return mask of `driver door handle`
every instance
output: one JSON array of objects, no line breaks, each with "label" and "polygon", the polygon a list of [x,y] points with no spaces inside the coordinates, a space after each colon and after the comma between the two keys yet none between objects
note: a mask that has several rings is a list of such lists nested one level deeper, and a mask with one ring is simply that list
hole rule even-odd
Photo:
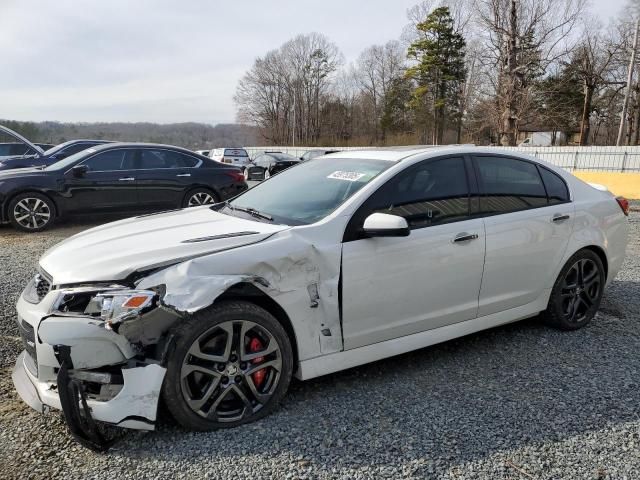
[{"label": "driver door handle", "polygon": [[557,214],[552,217],[552,221],[555,222],[561,222],[570,218],[570,215],[566,214],[562,215],[561,214]]},{"label": "driver door handle", "polygon": [[135,181],[135,178],[131,177],[122,177],[124,178],[120,178],[119,181]]},{"label": "driver door handle", "polygon": [[463,232],[458,234],[454,237],[453,242],[463,242],[477,239],[479,234]]},{"label": "driver door handle", "polygon": [[176,177],[189,177],[192,175],[189,173],[184,173],[180,174],[177,174]]}]

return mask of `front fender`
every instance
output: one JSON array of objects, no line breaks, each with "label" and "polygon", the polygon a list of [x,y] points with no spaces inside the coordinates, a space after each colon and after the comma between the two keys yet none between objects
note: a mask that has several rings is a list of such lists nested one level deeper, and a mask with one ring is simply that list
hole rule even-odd
[{"label": "front fender", "polygon": [[341,351],[343,347],[340,321],[338,288],[340,275],[341,245],[337,244],[323,249],[302,241],[296,232],[284,231],[268,241],[189,260],[164,269],[144,278],[137,284],[137,288],[144,289],[163,286],[165,293],[162,299],[163,306],[181,313],[189,314],[206,308],[230,288],[240,283],[250,283],[267,295],[284,310],[291,322],[297,342],[298,359],[304,360],[328,353]]}]

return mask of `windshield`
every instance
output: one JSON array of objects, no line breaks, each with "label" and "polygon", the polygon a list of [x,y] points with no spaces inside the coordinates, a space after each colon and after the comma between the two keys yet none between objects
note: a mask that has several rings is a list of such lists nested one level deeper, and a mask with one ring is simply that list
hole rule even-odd
[{"label": "windshield", "polygon": [[70,143],[71,145],[72,141],[63,143],[60,144],[52,147],[46,150],[45,151],[45,155],[49,156],[50,155],[54,154],[59,151],[67,147]]},{"label": "windshield", "polygon": [[[320,220],[329,214],[381,172],[392,166],[393,162],[382,160],[331,158],[307,163],[302,163],[290,168],[249,190],[229,203],[233,207],[258,210],[262,214],[272,217],[274,222],[289,225],[299,225],[310,224]],[[222,212],[232,214],[232,209],[227,207]]]},{"label": "windshield", "polygon": [[57,170],[64,169],[73,165],[78,161],[83,158],[87,155],[95,152],[95,150],[91,148],[87,149],[79,152],[69,156],[64,159],[54,163],[43,169],[47,171],[52,170]]}]

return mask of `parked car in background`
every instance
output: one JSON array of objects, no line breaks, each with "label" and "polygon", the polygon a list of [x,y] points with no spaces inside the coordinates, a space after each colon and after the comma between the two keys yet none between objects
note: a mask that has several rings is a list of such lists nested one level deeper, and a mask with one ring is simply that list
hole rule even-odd
[{"label": "parked car in background", "polygon": [[44,151],[55,146],[51,144],[41,143],[33,143],[23,136],[7,127],[0,125],[0,139],[4,140],[0,144],[0,162],[5,158],[7,158],[18,156],[36,156],[44,154]]},{"label": "parked car in background", "polygon": [[[74,437],[89,446],[105,448],[91,419],[129,428],[150,429],[156,424],[159,400],[183,427],[200,431],[236,426],[262,418],[279,406],[293,376],[307,380],[537,315],[549,325],[562,330],[576,330],[589,324],[598,310],[605,287],[613,281],[624,260],[628,229],[625,203],[607,191],[599,191],[560,168],[514,151],[469,147],[402,150],[351,151],[289,169],[224,204],[121,221],[85,231],[48,250],[39,261],[39,271],[27,285],[16,306],[25,348],[17,360],[12,379],[21,398],[40,413],[46,405],[63,410]],[[607,323],[596,332],[606,339]],[[501,331],[490,336],[499,346]],[[570,357],[577,365],[584,358]]]},{"label": "parked car in background", "polygon": [[[0,159],[8,157],[18,156],[33,155],[37,152],[30,146],[20,142],[5,142],[0,144]],[[33,144],[37,146],[41,149],[46,150],[51,148],[55,146],[51,144],[39,143]]]},{"label": "parked car in background", "polygon": [[81,151],[95,146],[113,142],[105,140],[72,140],[50,148],[40,155],[22,156],[17,156],[0,159],[0,171],[18,168],[46,166],[56,162]]},{"label": "parked car in background", "polygon": [[243,169],[250,163],[250,158],[246,150],[242,148],[216,148],[218,149],[211,150],[209,156],[214,160],[226,164],[228,164],[239,167]]},{"label": "parked car in background", "polygon": [[198,153],[200,155],[206,156],[208,157],[210,153],[210,150],[196,150],[195,153]]},{"label": "parked car in background", "polygon": [[301,161],[307,161],[316,158],[316,157],[334,153],[338,153],[341,150],[313,149],[313,150],[309,150],[304,153],[300,158]]},{"label": "parked car in background", "polygon": [[277,173],[297,164],[301,162],[299,159],[289,154],[278,152],[265,152],[252,160],[245,170],[245,178],[248,180],[264,180],[269,178]]},{"label": "parked car in background", "polygon": [[61,215],[147,212],[210,204],[231,198],[247,189],[244,176],[238,168],[224,165],[185,149],[166,145],[131,143],[109,143],[79,152],[49,166],[0,172],[0,221],[9,222],[17,229],[33,232],[46,229]]}]

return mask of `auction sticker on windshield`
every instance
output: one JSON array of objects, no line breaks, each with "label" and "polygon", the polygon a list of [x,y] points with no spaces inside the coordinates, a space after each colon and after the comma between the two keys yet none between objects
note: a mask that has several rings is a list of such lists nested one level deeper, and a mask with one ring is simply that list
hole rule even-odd
[{"label": "auction sticker on windshield", "polygon": [[343,180],[354,182],[359,180],[363,177],[367,175],[366,173],[355,172],[349,171],[335,171],[326,177],[328,178]]}]

